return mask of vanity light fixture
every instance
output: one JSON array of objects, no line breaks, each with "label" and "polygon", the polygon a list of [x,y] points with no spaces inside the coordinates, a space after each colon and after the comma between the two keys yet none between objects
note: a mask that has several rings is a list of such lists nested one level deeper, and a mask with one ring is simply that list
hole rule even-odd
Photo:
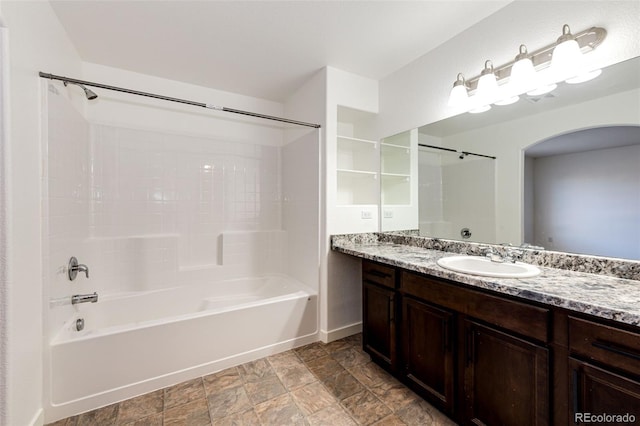
[{"label": "vanity light fixture", "polygon": [[466,110],[473,113],[489,110],[491,105],[508,105],[518,101],[520,95],[539,96],[554,90],[559,82],[574,84],[590,80],[598,76],[602,71],[588,69],[584,55],[599,46],[606,37],[606,30],[599,27],[593,27],[572,35],[569,26],[565,24],[562,30],[562,35],[553,43],[533,52],[529,53],[525,45],[520,45],[518,54],[513,61],[495,68],[491,61],[487,60],[484,68],[479,76],[466,81],[459,73],[450,94],[449,106]]}]

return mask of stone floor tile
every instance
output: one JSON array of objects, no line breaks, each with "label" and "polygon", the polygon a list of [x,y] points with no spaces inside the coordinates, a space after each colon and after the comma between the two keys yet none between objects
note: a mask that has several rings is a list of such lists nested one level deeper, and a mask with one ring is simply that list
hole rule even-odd
[{"label": "stone floor tile", "polygon": [[330,354],[341,351],[347,349],[352,348],[352,344],[346,340],[344,339],[339,339],[324,345],[323,347],[326,352]]},{"label": "stone floor tile", "polygon": [[275,372],[268,360],[266,358],[262,358],[255,361],[250,362],[240,365],[238,368],[240,375],[245,383],[251,382],[258,381],[270,376],[275,376]]},{"label": "stone floor tile", "polygon": [[321,357],[328,355],[328,352],[324,348],[324,344],[320,342],[316,342],[305,346],[295,349],[296,354],[304,361],[309,361]]},{"label": "stone floor tile", "polygon": [[153,415],[142,418],[133,422],[122,424],[121,423],[118,425],[125,426],[163,426],[163,413],[158,413]]},{"label": "stone floor tile", "polygon": [[261,426],[260,421],[257,416],[254,409],[251,409],[246,411],[238,413],[233,414],[229,416],[219,419],[217,419],[212,422],[212,426]]},{"label": "stone floor tile", "polygon": [[330,394],[320,382],[316,382],[290,392],[293,399],[303,414],[307,416],[323,409],[331,405],[335,405],[338,401]]},{"label": "stone floor tile", "polygon": [[307,420],[311,426],[356,426],[357,424],[340,405],[332,405],[307,417]]},{"label": "stone floor tile", "polygon": [[342,400],[342,405],[357,422],[364,425],[370,425],[387,416],[392,414],[391,410],[378,399],[374,394],[367,390],[366,390]]},{"label": "stone floor tile", "polygon": [[282,394],[286,393],[286,390],[280,381],[276,375],[270,376],[258,381],[249,382],[244,385],[245,389],[250,400],[255,405],[273,398]]},{"label": "stone floor tile", "polygon": [[303,365],[302,361],[293,350],[288,351],[267,357],[268,361],[276,372],[284,370],[298,366]]},{"label": "stone floor tile", "polygon": [[395,412],[396,411],[415,401],[420,400],[418,396],[397,380],[392,378],[392,379],[383,381],[377,385],[370,388],[371,392],[373,393],[391,409]]},{"label": "stone floor tile", "polygon": [[339,400],[341,400],[364,390],[365,388],[351,373],[345,370],[335,375],[327,377],[322,380],[323,383],[330,393],[334,395]]},{"label": "stone floor tile", "polygon": [[390,415],[375,423],[374,422],[374,426],[406,426],[407,424],[401,420],[401,419],[394,415]]},{"label": "stone floor tile", "polygon": [[46,424],[46,426],[76,426],[78,418],[78,416],[74,416],[62,419],[55,422]]},{"label": "stone floor tile", "polygon": [[209,406],[210,415],[212,420],[222,418],[240,412],[248,411],[252,406],[243,386],[238,386],[238,387],[226,389],[219,392],[210,394],[207,398]]},{"label": "stone floor tile", "polygon": [[149,393],[127,400],[121,402],[119,406],[118,423],[125,423],[137,420],[163,411],[164,406],[163,402],[164,390],[160,390]]},{"label": "stone floor tile", "polygon": [[287,369],[277,370],[276,373],[280,380],[287,390],[292,390],[317,381],[317,379],[305,365],[301,364],[302,365],[296,365]]},{"label": "stone floor tile", "polygon": [[232,388],[233,388],[243,385],[242,379],[238,370],[235,366],[210,375],[204,376],[203,380],[206,394],[208,395]]},{"label": "stone floor tile", "polygon": [[371,361],[370,357],[367,354],[360,350],[350,347],[348,348],[331,354],[331,357],[335,359],[342,366],[347,369],[354,367],[361,364],[364,364]]},{"label": "stone floor tile", "polygon": [[77,418],[76,426],[104,426],[115,425],[118,421],[118,415],[121,408],[119,404],[114,404],[104,407],[88,412],[79,415]]},{"label": "stone floor tile", "polygon": [[293,401],[289,394],[284,394],[280,396],[262,403],[255,406],[255,410],[261,422],[266,425],[305,425],[305,420],[304,416]]},{"label": "stone floor tile", "polygon": [[432,407],[427,403],[421,400],[420,401],[416,400],[399,410],[395,412],[395,415],[405,422],[407,425],[416,426],[423,425],[434,426],[434,418],[432,414],[433,407]]},{"label": "stone floor tile", "polygon": [[382,382],[389,379],[391,376],[379,366],[372,362],[368,362],[368,363],[356,365],[348,370],[363,384],[368,387],[373,387]]},{"label": "stone floor tile", "polygon": [[343,339],[346,341],[356,347],[361,348],[362,348],[362,333],[357,333],[359,334],[352,335],[345,338]]},{"label": "stone floor tile", "polygon": [[334,375],[344,370],[344,368],[336,361],[328,355],[314,359],[306,362],[306,364],[309,369],[317,378],[321,380],[329,376]]},{"label": "stone floor tile", "polygon": [[165,410],[164,415],[164,426],[208,426],[211,424],[209,410],[207,400],[203,398]]},{"label": "stone floor tile", "polygon": [[170,408],[205,398],[205,391],[203,383],[203,379],[201,377],[178,384],[164,389],[164,407],[165,411]]}]

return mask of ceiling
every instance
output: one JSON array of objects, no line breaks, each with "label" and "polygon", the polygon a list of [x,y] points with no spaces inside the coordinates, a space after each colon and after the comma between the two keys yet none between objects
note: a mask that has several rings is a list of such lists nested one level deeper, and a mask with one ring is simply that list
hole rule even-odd
[{"label": "ceiling", "polygon": [[379,80],[399,69],[505,6],[511,1],[346,1],[181,1],[65,1],[51,0],[52,7],[84,61],[270,100],[283,101],[319,69],[328,66]]}]

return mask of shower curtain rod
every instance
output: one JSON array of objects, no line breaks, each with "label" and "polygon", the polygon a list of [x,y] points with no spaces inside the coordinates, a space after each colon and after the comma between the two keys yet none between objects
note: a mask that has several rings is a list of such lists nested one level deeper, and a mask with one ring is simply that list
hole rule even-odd
[{"label": "shower curtain rod", "polygon": [[487,158],[496,159],[496,157],[487,155],[479,154],[474,153],[465,151],[458,151],[454,149],[441,147],[432,145],[424,144],[417,144],[422,147],[430,148],[447,151],[455,153],[459,153],[465,155],[470,155],[482,157]]},{"label": "shower curtain rod", "polygon": [[39,76],[42,78],[62,81],[67,83],[83,85],[93,87],[147,97],[179,103],[215,110],[244,115],[291,124],[315,128],[321,128],[320,124],[311,123],[273,116],[221,106],[176,98],[134,90],[87,81],[75,79],[67,77],[55,75],[47,73],[39,72]]}]

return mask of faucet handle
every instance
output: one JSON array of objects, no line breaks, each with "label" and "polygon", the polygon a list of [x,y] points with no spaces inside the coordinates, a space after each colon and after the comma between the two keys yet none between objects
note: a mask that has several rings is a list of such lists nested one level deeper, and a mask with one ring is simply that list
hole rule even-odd
[{"label": "faucet handle", "polygon": [[518,259],[519,259],[523,256],[524,252],[522,249],[516,248],[507,248],[507,253],[505,257],[505,260],[510,261],[508,262],[515,263],[517,258]]},{"label": "faucet handle", "polygon": [[75,257],[71,257],[68,266],[68,276],[71,281],[75,280],[79,272],[84,272],[87,278],[89,278],[89,268],[83,264],[79,264]]}]

